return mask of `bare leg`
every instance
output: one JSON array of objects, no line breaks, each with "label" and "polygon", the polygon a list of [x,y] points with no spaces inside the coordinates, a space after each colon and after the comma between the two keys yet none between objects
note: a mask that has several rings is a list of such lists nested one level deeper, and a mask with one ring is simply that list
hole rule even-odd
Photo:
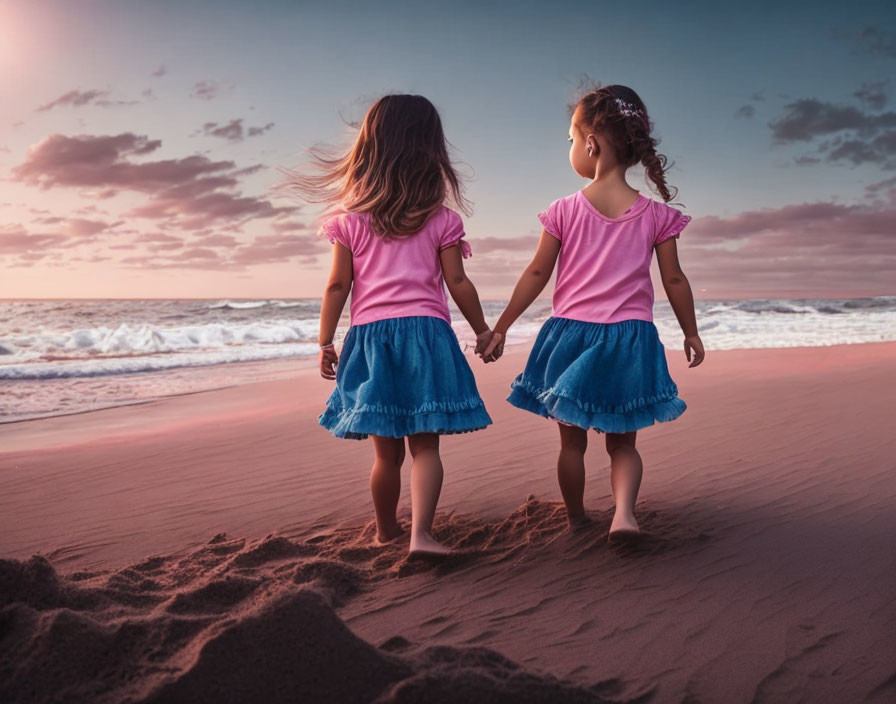
[{"label": "bare leg", "polygon": [[634,510],[641,481],[643,467],[641,458],[635,447],[636,431],[622,434],[607,433],[606,442],[607,451],[611,459],[611,484],[616,506],[616,510],[610,529],[610,536],[619,531],[621,535],[638,533],[640,530],[634,516]]},{"label": "bare leg", "polygon": [[582,428],[558,423],[561,439],[561,447],[558,459],[557,472],[560,489],[566,506],[568,521],[571,528],[576,528],[587,522],[583,501],[585,482],[585,475],[584,456],[588,445],[587,431]]},{"label": "bare leg", "polygon": [[446,554],[451,550],[435,540],[431,533],[434,516],[443,481],[443,469],[439,453],[439,435],[431,433],[408,436],[408,443],[413,459],[411,474],[412,526],[411,532],[410,554]]},{"label": "bare leg", "polygon": [[400,470],[405,457],[404,439],[373,436],[375,451],[375,458],[371,473],[370,484],[375,510],[377,529],[377,541],[386,542],[400,536],[404,532],[397,521],[396,512],[401,489]]}]

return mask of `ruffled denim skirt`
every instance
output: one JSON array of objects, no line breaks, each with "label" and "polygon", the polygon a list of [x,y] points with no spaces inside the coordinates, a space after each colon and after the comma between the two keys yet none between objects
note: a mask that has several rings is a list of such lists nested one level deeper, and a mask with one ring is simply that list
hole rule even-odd
[{"label": "ruffled denim skirt", "polygon": [[625,433],[679,417],[688,406],[678,397],[678,388],[669,375],[663,346],[653,322],[635,319],[609,323],[593,323],[551,316],[540,330],[524,370],[511,384],[512,393],[507,400],[518,408],[571,425],[607,433]]},{"label": "ruffled denim skirt", "polygon": [[318,422],[339,438],[364,439],[369,435],[398,438],[420,433],[454,434],[482,429],[492,423],[477,389],[473,374],[451,326],[441,318],[426,316],[413,316],[386,319],[351,327],[346,335],[337,367],[336,385]]}]

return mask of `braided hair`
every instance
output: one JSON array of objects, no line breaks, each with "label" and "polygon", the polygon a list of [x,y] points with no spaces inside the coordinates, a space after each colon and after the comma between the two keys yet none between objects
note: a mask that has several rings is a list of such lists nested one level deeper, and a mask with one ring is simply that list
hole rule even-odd
[{"label": "braided hair", "polygon": [[579,109],[581,123],[595,132],[599,131],[612,146],[618,160],[627,167],[643,164],[647,177],[655,184],[665,203],[677,195],[678,189],[672,195],[666,182],[665,171],[671,168],[666,156],[655,151],[659,141],[651,136],[651,124],[646,107],[635,91],[626,86],[616,84],[590,89],[570,108],[573,114]]}]

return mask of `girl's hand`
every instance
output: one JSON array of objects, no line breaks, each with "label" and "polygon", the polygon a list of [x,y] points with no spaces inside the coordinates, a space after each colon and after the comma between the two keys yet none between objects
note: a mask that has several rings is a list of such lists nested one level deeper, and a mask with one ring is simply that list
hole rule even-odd
[{"label": "girl's hand", "polygon": [[336,376],[335,368],[338,366],[338,356],[332,343],[321,347],[319,354],[319,367],[321,376],[325,379],[331,380],[335,380]]},{"label": "girl's hand", "polygon": [[483,352],[491,340],[492,336],[492,332],[489,328],[476,335],[476,344],[473,352],[478,356],[481,356]]},{"label": "girl's hand", "polygon": [[490,341],[483,351],[481,357],[485,363],[494,362],[502,356],[504,348],[505,335],[498,332],[492,332]]},{"label": "girl's hand", "polygon": [[[697,366],[702,362],[705,356],[704,347],[699,335],[694,335],[685,337],[684,344],[684,351],[689,362],[690,360],[689,368]],[[691,361],[691,350],[695,351],[693,361]]]}]

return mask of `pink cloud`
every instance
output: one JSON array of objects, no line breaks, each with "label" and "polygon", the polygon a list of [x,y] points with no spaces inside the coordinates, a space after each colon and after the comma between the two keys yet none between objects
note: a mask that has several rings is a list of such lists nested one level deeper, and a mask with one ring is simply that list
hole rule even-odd
[{"label": "pink cloud", "polygon": [[169,198],[159,197],[152,200],[147,204],[133,209],[125,214],[137,217],[168,219],[170,225],[189,230],[205,227],[219,220],[248,219],[272,217],[280,213],[288,213],[294,211],[293,207],[275,207],[269,202],[255,197],[243,196],[220,192],[215,192],[192,198]]},{"label": "pink cloud", "polygon": [[202,80],[194,84],[190,95],[191,97],[206,100],[211,100],[218,96],[223,90],[226,87],[214,80]]},{"label": "pink cloud", "polygon": [[232,261],[238,265],[254,265],[268,263],[280,263],[296,257],[314,257],[329,250],[328,246],[314,237],[279,234],[256,237],[253,242],[242,247],[233,254]]},{"label": "pink cloud", "polygon": [[474,250],[474,254],[479,253],[483,254],[498,251],[522,252],[525,256],[530,257],[533,255],[538,245],[540,235],[532,235],[507,238],[491,237],[468,238]]},{"label": "pink cloud", "polygon": [[81,106],[88,104],[108,95],[108,91],[95,90],[81,91],[76,89],[69,91],[56,99],[37,108],[36,111],[47,111],[55,107],[64,105]]},{"label": "pink cloud", "polygon": [[15,180],[44,189],[59,186],[69,186],[97,189],[93,197],[105,197],[121,190],[131,190],[150,194],[150,200],[124,214],[129,216],[165,220],[165,226],[186,229],[202,228],[221,220],[229,221],[271,217],[297,212],[297,207],[276,207],[264,199],[232,192],[239,184],[236,174],[253,172],[253,167],[236,171],[233,161],[213,161],[201,155],[155,161],[134,161],[135,157],[144,156],[157,150],[162,142],[128,132],[113,136],[75,136],[51,135],[29,149],[26,160],[12,169]]},{"label": "pink cloud", "polygon": [[308,225],[302,222],[291,220],[275,220],[270,225],[272,229],[278,232],[308,232],[310,229]]},{"label": "pink cloud", "polygon": [[104,107],[127,105],[134,105],[139,103],[139,101],[131,100],[111,100],[107,98],[110,92],[102,90],[94,90],[82,91],[75,89],[68,92],[50,102],[36,108],[36,111],[47,111],[56,107],[68,105],[74,107],[78,107],[86,105],[94,105]]},{"label": "pink cloud", "polygon": [[200,247],[233,247],[239,244],[238,240],[234,237],[230,235],[218,234],[211,234],[192,240],[191,244]]},{"label": "pink cloud", "polygon": [[65,244],[67,239],[64,235],[56,234],[30,234],[23,226],[16,224],[0,225],[0,261],[5,266],[15,267],[22,266],[31,266],[34,262],[42,260],[52,255],[58,257],[57,249]]}]

